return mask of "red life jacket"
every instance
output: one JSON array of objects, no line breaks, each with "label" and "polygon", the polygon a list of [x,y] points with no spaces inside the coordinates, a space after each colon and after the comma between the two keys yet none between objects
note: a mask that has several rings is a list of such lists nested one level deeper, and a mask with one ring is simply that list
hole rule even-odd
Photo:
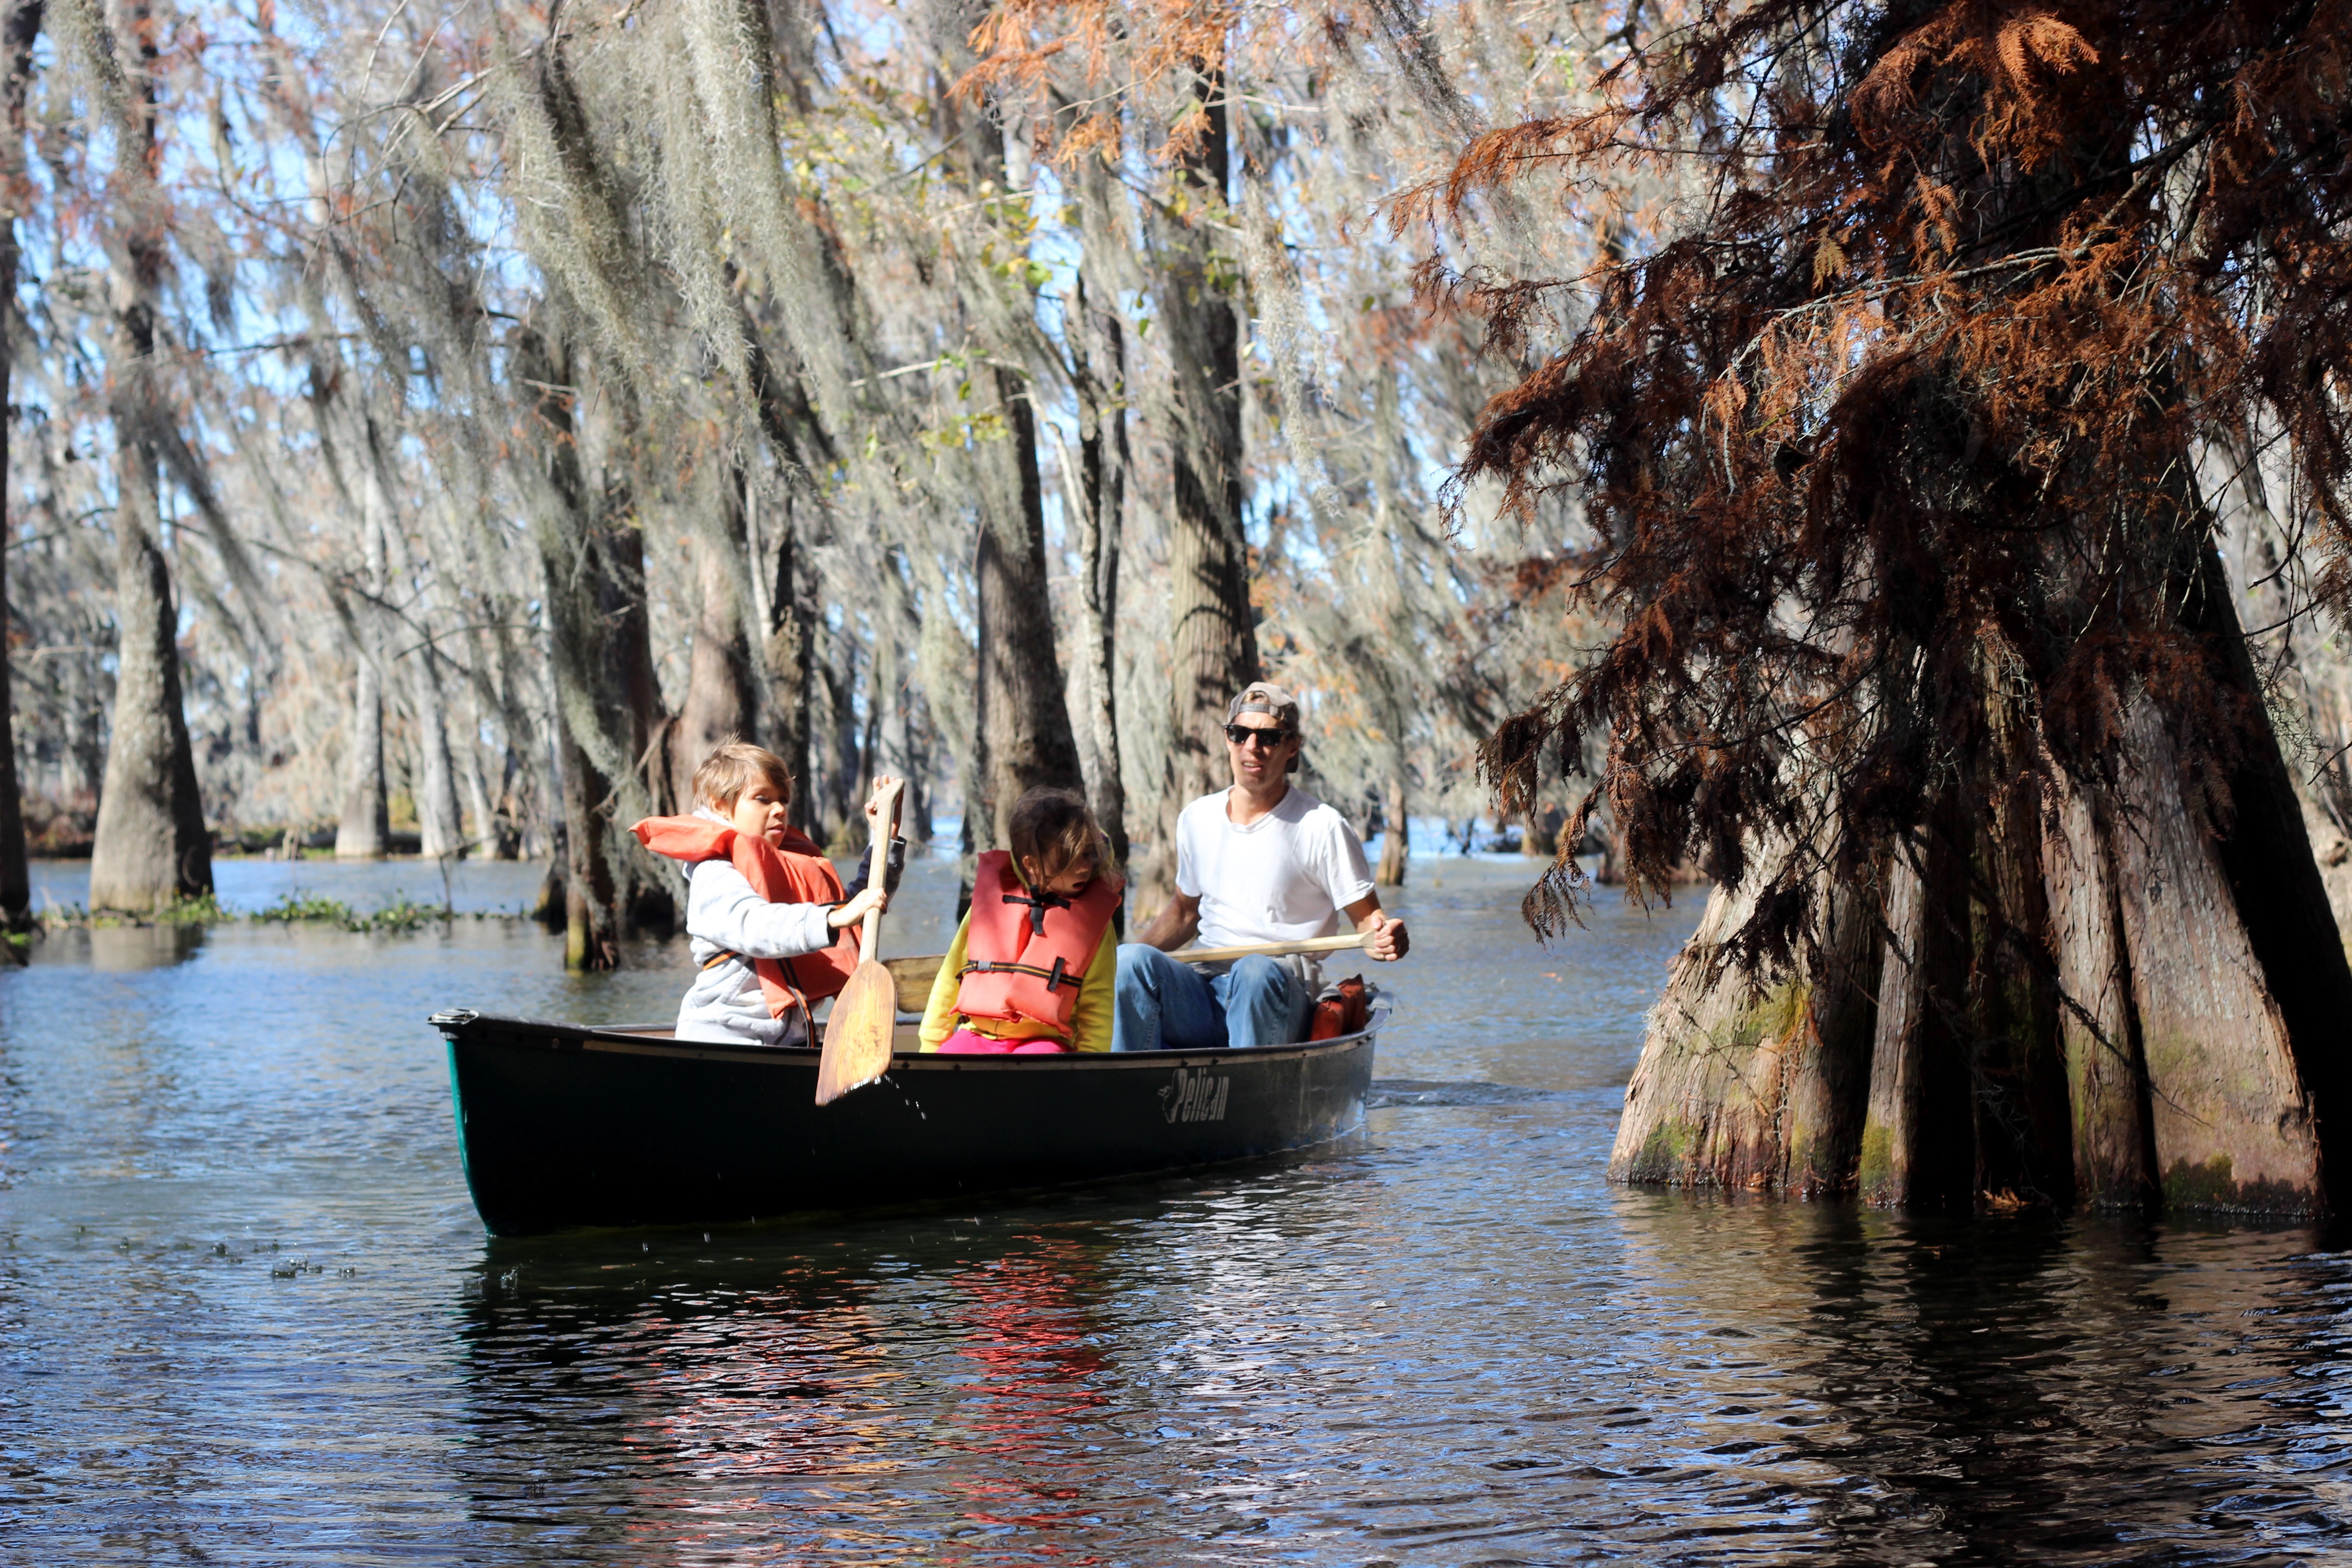
[{"label": "red life jacket", "polygon": [[1097,952],[1121,899],[1124,885],[1115,877],[1098,876],[1073,900],[1030,891],[1014,872],[1009,851],[991,851],[978,856],[966,940],[966,963],[961,972],[956,1010],[968,1017],[1004,1020],[1024,1019],[1069,1037],[1078,989]]},{"label": "red life jacket", "polygon": [[[836,904],[846,899],[845,889],[836,871],[814,840],[789,827],[781,851],[756,835],[742,834],[731,826],[699,816],[647,817],[629,829],[649,851],[686,862],[729,858],[761,897],[772,902]],[[859,933],[856,926],[844,928],[832,947],[791,958],[752,960],[772,1017],[781,1017],[796,1006],[804,1010],[811,1002],[837,994],[857,963]]]}]

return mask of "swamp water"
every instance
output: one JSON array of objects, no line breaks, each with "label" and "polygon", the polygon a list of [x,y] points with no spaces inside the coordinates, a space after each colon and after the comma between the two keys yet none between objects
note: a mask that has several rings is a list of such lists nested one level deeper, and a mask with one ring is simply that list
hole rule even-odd
[{"label": "swamp water", "polygon": [[[1906,1218],[1844,1207],[1617,1190],[1601,1180],[1620,1095],[1667,960],[1696,919],[1696,900],[1648,920],[1611,900],[1550,954],[1517,922],[1517,864],[1420,860],[1402,904],[1417,926],[1364,1135],[1290,1163],[825,1226],[613,1232],[505,1243],[484,1238],[463,1190],[434,1008],[453,1005],[583,1020],[666,1019],[688,974],[685,943],[648,944],[619,975],[566,979],[555,940],[520,921],[462,920],[408,937],[266,926],[51,933],[0,985],[0,1556],[5,1563],[2264,1563],[2351,1558],[2351,1262],[2308,1232],[2026,1216]],[[432,869],[225,862],[222,898],[250,910],[298,889],[371,909],[397,891],[438,901]],[[890,951],[943,947],[952,868],[912,867]],[[450,885],[458,909],[513,910],[531,894],[535,868],[469,866]],[[75,902],[81,868],[41,868],[53,900]]]}]

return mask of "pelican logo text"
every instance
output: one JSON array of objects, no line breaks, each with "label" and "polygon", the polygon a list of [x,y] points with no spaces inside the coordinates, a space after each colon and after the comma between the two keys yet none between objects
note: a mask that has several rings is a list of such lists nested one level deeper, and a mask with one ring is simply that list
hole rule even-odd
[{"label": "pelican logo text", "polygon": [[1212,1077],[1204,1071],[1190,1072],[1181,1068],[1176,1069],[1171,1082],[1160,1088],[1164,1118],[1169,1122],[1223,1120],[1232,1080],[1225,1077]]}]

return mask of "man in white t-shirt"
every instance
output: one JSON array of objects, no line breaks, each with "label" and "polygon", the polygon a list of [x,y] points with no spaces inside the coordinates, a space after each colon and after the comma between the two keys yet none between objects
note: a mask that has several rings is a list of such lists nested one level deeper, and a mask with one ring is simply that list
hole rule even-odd
[{"label": "man in white t-shirt", "polygon": [[1207,947],[1296,941],[1338,934],[1341,915],[1366,936],[1365,953],[1381,963],[1402,958],[1410,947],[1405,926],[1381,911],[1360,840],[1342,815],[1287,783],[1301,751],[1297,703],[1279,688],[1258,681],[1230,702],[1224,738],[1234,783],[1230,789],[1192,800],[1180,815],[1175,836],[1177,896],[1136,942],[1118,947],[1113,1050],[1196,1049],[1283,1043],[1302,1038],[1320,975],[1313,959],[1248,956],[1227,966],[1187,965],[1167,955],[1195,939]]}]

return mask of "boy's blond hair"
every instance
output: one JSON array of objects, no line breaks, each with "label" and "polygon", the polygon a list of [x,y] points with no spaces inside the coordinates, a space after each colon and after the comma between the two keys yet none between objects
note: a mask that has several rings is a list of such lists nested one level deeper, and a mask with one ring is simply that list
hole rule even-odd
[{"label": "boy's blond hair", "polygon": [[782,759],[771,752],[730,735],[718,745],[697,768],[691,784],[698,803],[730,811],[744,789],[756,781],[771,784],[787,804],[793,799],[793,778]]},{"label": "boy's blond hair", "polygon": [[1109,846],[1082,795],[1068,789],[1037,787],[1019,797],[1007,822],[1007,837],[1016,874],[1027,884],[1029,863],[1035,863],[1039,880],[1048,881],[1082,861],[1090,863],[1097,876],[1110,868]]}]

